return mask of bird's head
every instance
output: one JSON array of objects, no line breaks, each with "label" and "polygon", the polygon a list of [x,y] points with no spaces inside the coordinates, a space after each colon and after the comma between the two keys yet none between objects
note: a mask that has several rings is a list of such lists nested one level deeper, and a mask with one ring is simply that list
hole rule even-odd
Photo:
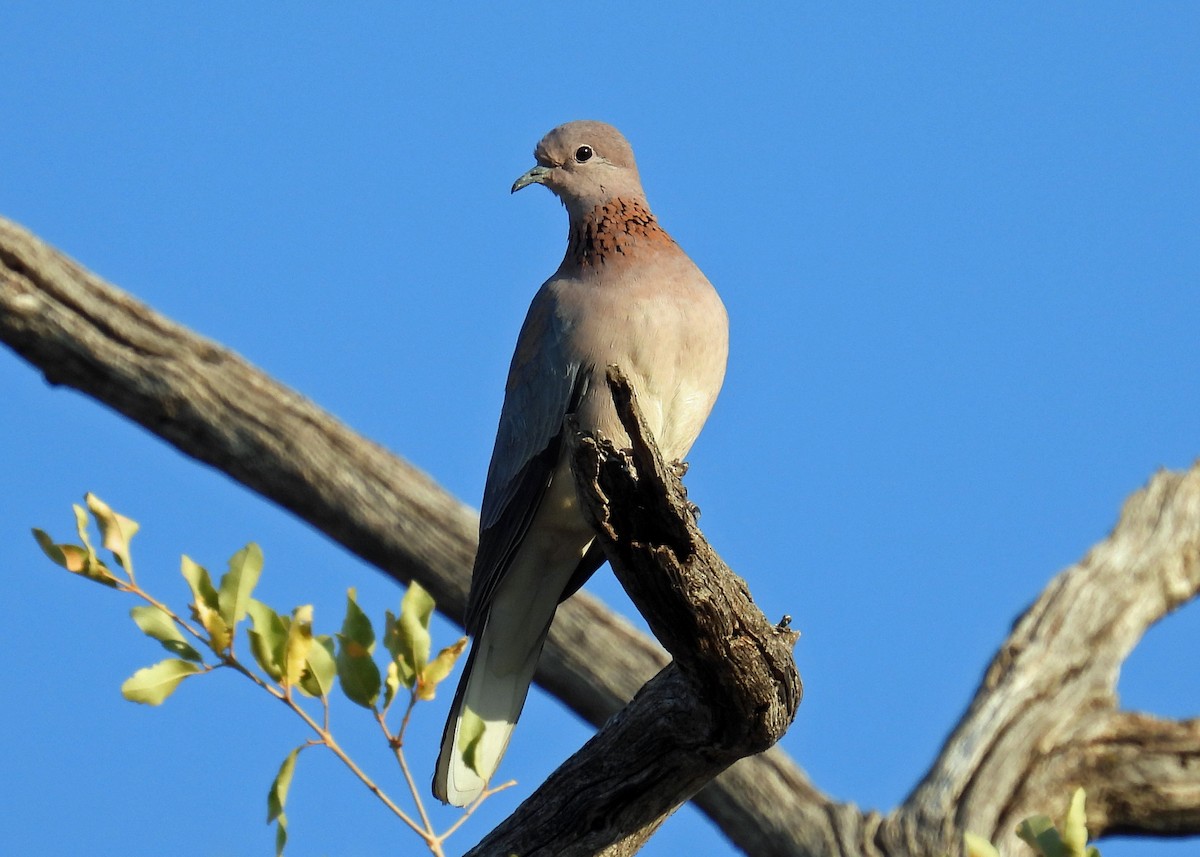
[{"label": "bird's head", "polygon": [[533,183],[543,184],[560,198],[573,220],[586,215],[597,206],[616,198],[645,200],[632,149],[624,137],[613,126],[597,121],[583,120],[566,123],[551,130],[538,144],[534,153],[537,165],[518,178],[511,188],[513,193]]}]

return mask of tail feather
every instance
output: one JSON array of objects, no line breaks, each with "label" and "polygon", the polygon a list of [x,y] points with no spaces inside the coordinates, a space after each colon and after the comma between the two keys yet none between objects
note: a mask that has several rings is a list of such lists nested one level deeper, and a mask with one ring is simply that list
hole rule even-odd
[{"label": "tail feather", "polygon": [[473,644],[459,684],[443,736],[433,784],[434,796],[453,805],[464,807],[480,795],[498,767],[525,702],[557,602],[556,598],[540,611],[527,601],[518,611],[505,611],[502,604],[497,604]]},{"label": "tail feather", "polygon": [[567,595],[569,585],[577,585],[597,566],[602,555],[589,550],[594,537],[578,510],[574,485],[566,463],[561,463],[519,548],[485,599],[484,616],[476,632],[445,730],[433,783],[434,795],[446,802],[463,807],[479,796],[496,771],[525,702],[536,667],[559,601]]}]

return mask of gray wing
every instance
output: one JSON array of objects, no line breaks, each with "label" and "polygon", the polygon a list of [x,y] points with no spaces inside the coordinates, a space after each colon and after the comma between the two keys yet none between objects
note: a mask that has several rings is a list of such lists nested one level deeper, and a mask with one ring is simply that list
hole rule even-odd
[{"label": "gray wing", "polygon": [[496,588],[507,571],[540,504],[561,452],[565,416],[570,413],[586,390],[588,374],[566,346],[562,321],[556,312],[554,293],[547,284],[536,294],[521,330],[509,373],[505,398],[482,501],[479,545],[475,560],[465,624],[468,632],[474,634],[482,628]]}]

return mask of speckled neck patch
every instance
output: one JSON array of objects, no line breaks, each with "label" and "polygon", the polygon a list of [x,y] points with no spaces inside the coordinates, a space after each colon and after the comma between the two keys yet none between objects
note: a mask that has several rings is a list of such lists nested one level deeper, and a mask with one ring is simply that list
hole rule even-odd
[{"label": "speckled neck patch", "polygon": [[640,199],[615,198],[598,206],[571,227],[566,256],[581,267],[589,267],[611,263],[622,257],[628,257],[635,245],[648,241],[673,243],[673,239],[660,227],[655,217]]}]

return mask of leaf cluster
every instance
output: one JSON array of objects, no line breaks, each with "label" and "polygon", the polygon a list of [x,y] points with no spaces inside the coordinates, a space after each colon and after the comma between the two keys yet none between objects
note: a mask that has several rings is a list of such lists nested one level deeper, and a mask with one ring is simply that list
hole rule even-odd
[{"label": "leaf cluster", "polygon": [[[263,570],[263,553],[257,544],[249,543],[230,558],[225,572],[215,584],[209,570],[185,555],[180,569],[190,593],[186,619],[141,588],[134,575],[129,543],[140,527],[89,492],[83,506],[73,505],[80,544],[55,542],[44,530],[33,529],[34,538],[51,561],[75,574],[143,600],[129,612],[136,626],[172,656],[137,671],[121,685],[121,692],[129,701],[156,706],[164,702],[187,678],[225,668],[235,670],[290,707],[317,736],[289,751],[268,791],[268,823],[276,823],[277,855],[282,853],[287,837],[286,801],[300,752],[310,746],[324,745],[336,754],[380,799],[423,838],[435,854],[441,854],[441,841],[459,825],[439,836],[431,830],[401,749],[404,731],[415,703],[434,699],[437,686],[449,675],[467,643],[464,637],[433,655],[429,624],[435,606],[432,597],[414,581],[403,596],[398,613],[385,612],[381,652],[377,652],[375,627],[357,602],[355,589],[349,589],[340,630],[334,634],[315,633],[311,603],[282,613],[252,596]],[[335,683],[350,701],[372,712],[403,771],[424,823],[419,825],[391,801],[341,749],[329,728],[329,699]],[[386,722],[387,714],[403,688],[408,695],[400,729],[393,734]],[[110,563],[98,556],[89,532],[89,512],[100,532],[102,547],[113,555]],[[319,722],[301,706],[298,697],[318,700],[323,710]],[[242,629],[256,670],[238,657],[237,642]]]}]

